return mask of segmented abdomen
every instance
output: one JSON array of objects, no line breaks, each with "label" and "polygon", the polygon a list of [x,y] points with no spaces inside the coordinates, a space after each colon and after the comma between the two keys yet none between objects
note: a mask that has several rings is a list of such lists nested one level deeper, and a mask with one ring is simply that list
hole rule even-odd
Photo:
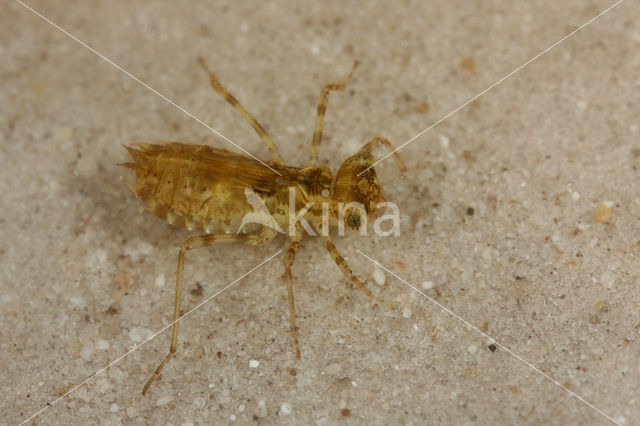
[{"label": "segmented abdomen", "polygon": [[243,188],[229,185],[218,175],[206,169],[211,166],[199,161],[198,156],[200,146],[168,143],[166,144],[137,144],[136,148],[126,147],[135,162],[121,164],[135,170],[137,179],[135,187],[130,189],[146,203],[147,207],[153,214],[175,226],[191,230],[203,231],[209,233],[235,233],[241,225],[242,216],[253,209],[246,201]]}]

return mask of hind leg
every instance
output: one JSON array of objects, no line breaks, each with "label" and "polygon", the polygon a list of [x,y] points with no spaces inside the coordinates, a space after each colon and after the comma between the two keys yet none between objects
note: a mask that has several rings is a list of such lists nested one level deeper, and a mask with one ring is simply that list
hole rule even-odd
[{"label": "hind leg", "polygon": [[301,358],[301,354],[297,336],[296,319],[295,308],[294,304],[293,283],[291,267],[301,243],[301,236],[296,236],[294,240],[292,237],[292,242],[285,256],[284,262],[285,274],[287,281],[288,298],[290,314],[290,329],[295,348],[297,360]]},{"label": "hind leg", "polygon": [[166,365],[176,353],[178,338],[178,322],[181,316],[180,311],[185,254],[189,250],[221,244],[239,242],[252,245],[257,245],[265,242],[275,236],[275,232],[269,228],[264,227],[260,234],[221,234],[194,236],[183,242],[180,248],[178,256],[176,280],[176,286],[174,302],[174,310],[170,348],[168,354],[160,364],[146,383],[141,393],[145,395],[151,385],[159,376]]},{"label": "hind leg", "polygon": [[250,124],[262,139],[266,145],[270,153],[273,162],[279,164],[285,164],[272,138],[264,128],[242,105],[219,81],[217,76],[213,72],[209,70],[206,64],[202,58],[198,58],[199,63],[209,75],[211,84],[214,90],[220,95],[230,104],[239,111],[242,115]]}]

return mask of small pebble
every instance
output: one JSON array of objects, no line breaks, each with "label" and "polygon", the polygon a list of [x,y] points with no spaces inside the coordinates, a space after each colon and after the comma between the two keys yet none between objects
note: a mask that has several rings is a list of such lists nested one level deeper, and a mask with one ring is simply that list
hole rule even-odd
[{"label": "small pebble", "polygon": [[613,202],[609,201],[604,201],[594,212],[596,217],[599,222],[605,223],[609,221],[612,215]]},{"label": "small pebble", "polygon": [[590,226],[586,223],[579,222],[576,226],[579,230],[584,232],[590,228]]},{"label": "small pebble", "polygon": [[245,406],[244,405],[240,405],[238,408],[238,410],[240,413],[244,412],[245,408]]},{"label": "small pebble", "polygon": [[167,395],[162,397],[161,397],[156,400],[156,404],[155,405],[159,407],[162,406],[163,406],[169,403],[174,399],[172,395]]},{"label": "small pebble", "polygon": [[424,281],[421,285],[423,289],[428,290],[433,288],[434,286],[434,282],[430,281]]},{"label": "small pebble", "polygon": [[204,398],[200,397],[196,397],[194,400],[194,405],[199,409],[203,409],[206,404],[206,402]]},{"label": "small pebble", "polygon": [[373,273],[373,278],[376,283],[377,284],[381,286],[385,284],[385,281],[386,277],[384,272],[382,269],[376,268]]},{"label": "small pebble", "polygon": [[95,348],[99,350],[104,350],[108,349],[110,345],[109,344],[105,339],[99,338],[95,340]]},{"label": "small pebble", "polygon": [[236,419],[236,416],[233,414],[230,415],[230,420],[233,421],[237,420]]},{"label": "small pebble", "polygon": [[447,149],[448,149],[450,145],[450,141],[448,137],[444,135],[440,135],[439,139],[441,144],[442,148]]},{"label": "small pebble", "polygon": [[102,393],[105,393],[109,391],[112,387],[111,383],[106,379],[105,378],[101,378],[96,381],[96,386],[98,390]]},{"label": "small pebble", "polygon": [[138,416],[139,414],[139,413],[136,407],[130,406],[126,408],[126,413],[129,418],[134,418]]},{"label": "small pebble", "polygon": [[108,370],[108,374],[110,378],[117,382],[122,382],[127,376],[127,374],[117,366],[116,365],[112,365]]},{"label": "small pebble", "polygon": [[603,285],[608,288],[611,288],[615,283],[615,279],[616,279],[615,275],[612,271],[606,270],[602,275],[600,280]]},{"label": "small pebble", "polygon": [[261,417],[263,417],[267,415],[266,402],[263,400],[259,400],[258,403],[257,415]]},{"label": "small pebble", "polygon": [[288,415],[292,413],[292,408],[290,404],[288,403],[282,403],[280,407],[280,413],[284,415]]},{"label": "small pebble", "polygon": [[130,339],[137,343],[143,342],[144,341],[152,336],[152,331],[143,327],[134,327],[129,331],[129,335]]},{"label": "small pebble", "polygon": [[164,273],[160,273],[155,279],[155,285],[158,287],[163,287],[165,284],[165,277]]},{"label": "small pebble", "polygon": [[113,403],[112,403],[110,407],[110,411],[114,413],[117,412],[118,412],[119,408],[117,404]]},{"label": "small pebble", "polygon": [[92,359],[93,351],[93,347],[91,343],[85,343],[81,349],[80,354],[81,358],[85,360],[85,361],[89,361]]},{"label": "small pebble", "polygon": [[87,302],[82,296],[76,295],[77,296],[73,296],[69,299],[72,304],[77,307],[82,308],[89,306]]},{"label": "small pebble", "polygon": [[137,243],[135,248],[129,246],[124,248],[124,254],[129,256],[134,263],[135,263],[142,257],[147,255],[151,253],[153,249],[152,245],[146,242],[141,241]]},{"label": "small pebble", "polygon": [[476,345],[471,345],[468,347],[468,351],[472,354],[476,353],[478,349]]},{"label": "small pebble", "polygon": [[260,364],[260,362],[256,360],[250,360],[249,363],[249,367],[252,368],[257,368]]},{"label": "small pebble", "polygon": [[411,309],[407,307],[406,307],[402,309],[402,316],[407,319],[411,317],[412,313]]},{"label": "small pebble", "polygon": [[331,363],[333,364],[329,364],[325,369],[325,372],[329,375],[333,375],[337,374],[341,371],[342,367],[339,364],[335,363]]}]

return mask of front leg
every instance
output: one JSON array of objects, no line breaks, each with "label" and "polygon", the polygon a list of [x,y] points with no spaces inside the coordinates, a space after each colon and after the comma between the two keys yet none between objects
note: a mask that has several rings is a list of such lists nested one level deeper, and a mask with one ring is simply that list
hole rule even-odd
[{"label": "front leg", "polygon": [[379,297],[373,294],[359,278],[353,273],[345,260],[332,242],[328,237],[325,237],[325,246],[330,255],[346,277],[355,284],[370,297],[387,307],[391,309],[395,309],[395,307]]},{"label": "front leg", "polygon": [[360,149],[357,153],[371,153],[375,149],[381,145],[383,145],[389,150],[391,155],[393,156],[397,166],[401,173],[405,173],[408,169],[404,162],[398,153],[396,148],[385,138],[381,137],[376,137],[371,140]]}]

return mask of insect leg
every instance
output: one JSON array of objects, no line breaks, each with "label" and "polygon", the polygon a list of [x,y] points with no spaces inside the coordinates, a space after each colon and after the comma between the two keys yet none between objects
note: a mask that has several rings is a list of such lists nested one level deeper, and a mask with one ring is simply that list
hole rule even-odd
[{"label": "insect leg", "polygon": [[381,298],[373,294],[357,276],[352,271],[344,259],[330,239],[326,236],[325,241],[325,246],[333,259],[346,277],[355,284],[370,297],[389,308],[394,309],[394,306],[390,304]]},{"label": "insect leg", "polygon": [[285,275],[286,275],[290,316],[290,329],[294,344],[297,358],[300,359],[301,357],[300,349],[298,341],[296,323],[296,317],[294,303],[294,299],[291,267],[295,258],[295,256],[300,246],[301,238],[293,240],[288,250],[284,259]]},{"label": "insect leg", "polygon": [[214,90],[220,95],[230,104],[239,111],[242,115],[250,124],[262,139],[266,145],[271,155],[273,162],[279,164],[285,164],[272,138],[264,128],[240,103],[219,81],[217,76],[208,68],[203,58],[199,57],[198,62],[209,75],[211,84]]},{"label": "insect leg", "polygon": [[267,241],[275,236],[275,231],[263,226],[261,234],[221,234],[194,236],[183,242],[180,248],[178,256],[176,280],[176,287],[174,303],[174,312],[170,348],[168,354],[160,364],[149,379],[142,390],[142,394],[145,395],[150,386],[158,377],[165,366],[175,354],[177,347],[179,325],[178,321],[181,316],[180,310],[181,300],[181,292],[183,280],[184,260],[186,252],[193,249],[228,243],[241,242],[253,245],[257,245]]},{"label": "insect leg", "polygon": [[314,166],[317,160],[320,145],[322,136],[324,118],[328,102],[328,97],[330,92],[336,90],[344,90],[347,84],[350,80],[354,72],[358,65],[358,61],[355,61],[352,70],[344,81],[331,83],[325,85],[321,92],[318,104],[314,131],[310,155],[309,166]]},{"label": "insect leg", "polygon": [[385,138],[380,137],[376,137],[363,146],[358,152],[360,153],[367,152],[371,152],[375,149],[381,145],[385,145],[392,154],[397,166],[402,173],[406,172],[408,169],[404,162],[401,158],[393,145]]}]

